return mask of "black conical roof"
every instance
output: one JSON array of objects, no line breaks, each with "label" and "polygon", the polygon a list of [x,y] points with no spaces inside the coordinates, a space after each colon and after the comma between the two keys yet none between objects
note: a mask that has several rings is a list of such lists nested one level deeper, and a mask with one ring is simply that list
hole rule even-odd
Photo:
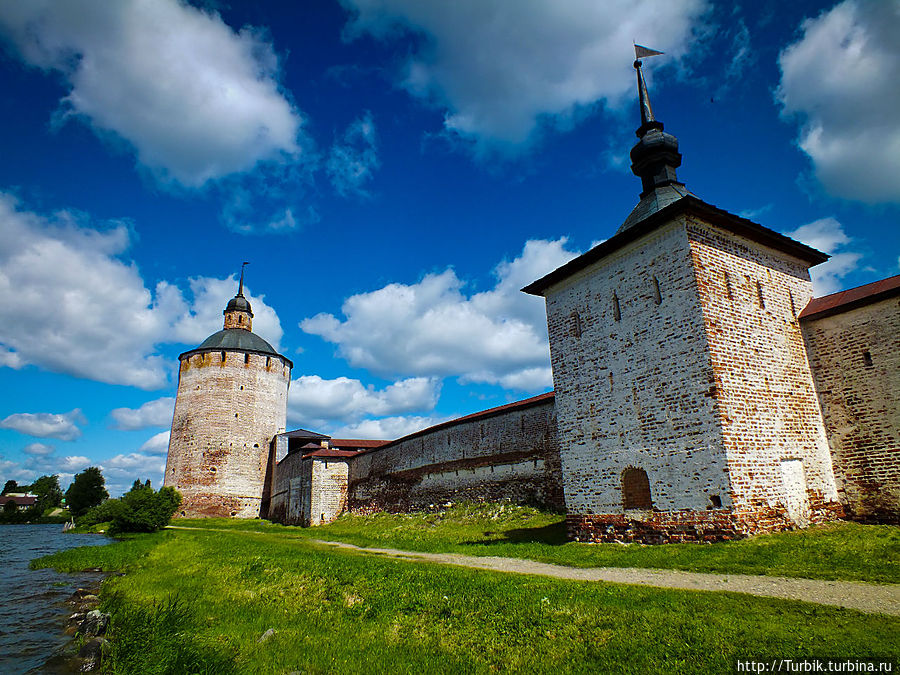
[{"label": "black conical roof", "polygon": [[229,301],[223,313],[227,313],[235,311],[245,312],[253,316],[250,303],[242,294],[238,294]]},{"label": "black conical roof", "polygon": [[215,350],[219,349],[248,351],[278,355],[272,346],[262,338],[248,330],[237,328],[224,329],[210,336],[194,350]]}]

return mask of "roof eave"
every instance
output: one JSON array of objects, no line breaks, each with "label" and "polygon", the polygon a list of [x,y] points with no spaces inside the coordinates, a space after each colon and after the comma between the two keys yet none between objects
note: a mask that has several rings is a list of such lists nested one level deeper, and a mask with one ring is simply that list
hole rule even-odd
[{"label": "roof eave", "polygon": [[539,279],[521,289],[525,293],[542,296],[547,288],[566,279],[592,264],[606,257],[617,250],[660,227],[679,215],[688,214],[699,216],[710,222],[762,244],[789,254],[807,263],[811,267],[826,261],[830,256],[768,228],[713,206],[689,194],[669,205]]},{"label": "roof eave", "polygon": [[293,362],[286,357],[278,353],[252,349],[235,347],[220,347],[196,348],[179,354],[179,361],[186,357],[196,354],[203,353],[221,352],[222,351],[229,352],[250,353],[270,357],[274,356],[280,358],[288,364],[289,368],[293,369]]}]

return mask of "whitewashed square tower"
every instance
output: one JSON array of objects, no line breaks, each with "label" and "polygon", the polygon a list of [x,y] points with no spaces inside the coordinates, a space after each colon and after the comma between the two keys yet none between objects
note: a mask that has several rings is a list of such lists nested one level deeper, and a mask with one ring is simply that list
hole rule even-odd
[{"label": "whitewashed square tower", "polygon": [[641,200],[613,237],[522,290],[546,298],[564,488],[570,535],[581,540],[659,541],[714,540],[793,527],[836,517],[840,512],[827,441],[797,317],[813,294],[808,269],[828,259],[826,254],[699,200],[676,179],[681,160],[677,140],[655,119],[638,59],[636,65],[642,121],[631,156],[633,172],[642,179]]}]

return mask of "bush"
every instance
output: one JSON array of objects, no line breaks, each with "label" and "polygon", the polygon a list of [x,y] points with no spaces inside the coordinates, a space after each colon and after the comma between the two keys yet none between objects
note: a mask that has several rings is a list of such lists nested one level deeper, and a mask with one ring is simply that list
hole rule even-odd
[{"label": "bush", "polygon": [[101,523],[112,521],[116,516],[120,514],[125,507],[121,499],[108,499],[99,505],[91,508],[87,511],[85,515],[77,519],[77,525],[80,527],[89,527]]},{"label": "bush", "polygon": [[166,526],[178,508],[182,500],[181,495],[172,487],[163,487],[157,492],[148,485],[139,486],[136,482],[134,487],[119,500],[108,500],[119,502],[119,506],[107,508],[113,511],[111,533],[138,532],[153,532]]}]

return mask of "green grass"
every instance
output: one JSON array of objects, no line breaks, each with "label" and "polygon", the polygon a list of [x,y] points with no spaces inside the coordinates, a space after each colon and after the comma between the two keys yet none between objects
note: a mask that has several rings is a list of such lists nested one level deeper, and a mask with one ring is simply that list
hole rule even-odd
[{"label": "green grass", "polygon": [[505,556],[580,567],[604,566],[654,568],[890,583],[900,583],[900,527],[840,523],[716,544],[674,544],[657,546],[610,544],[586,544],[567,541],[563,516],[508,504],[482,504],[462,503],[443,511],[399,515],[382,513],[366,516],[346,514],[330,525],[312,528],[288,528],[259,520],[241,521],[227,519],[181,520],[172,523],[179,526],[292,533],[296,536],[346,542],[366,547],[382,547],[431,552],[450,552],[484,556]]},{"label": "green grass", "polygon": [[[218,531],[165,531],[106,546],[70,550],[39,561],[65,571],[96,566],[127,572],[104,581],[101,594],[104,609],[112,612],[110,631],[113,648],[107,666],[112,673],[209,673],[370,672],[374,673],[491,672],[668,672],[717,673],[733,671],[735,658],[752,656],[900,658],[900,619],[799,603],[724,593],[702,593],[566,581],[406,562],[320,547],[287,528],[268,526],[253,536],[210,522]],[[268,628],[277,631],[270,640],[258,642]]]},{"label": "green grass", "polygon": [[31,569],[53,568],[60,572],[75,573],[83,570],[98,568],[105,572],[119,571],[146,556],[163,541],[174,536],[172,532],[161,532],[158,538],[130,535],[113,544],[79,547],[59,552],[30,561]]}]

